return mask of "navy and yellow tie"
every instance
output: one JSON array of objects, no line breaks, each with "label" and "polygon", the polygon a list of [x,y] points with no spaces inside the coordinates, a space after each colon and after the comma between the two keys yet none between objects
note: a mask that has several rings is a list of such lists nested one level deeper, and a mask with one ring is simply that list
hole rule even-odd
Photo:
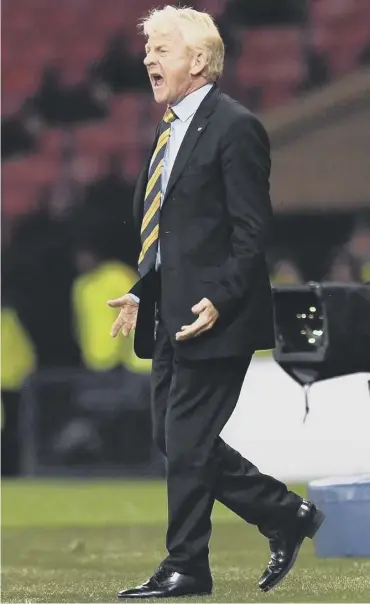
[{"label": "navy and yellow tie", "polygon": [[163,169],[164,158],[167,145],[170,136],[171,124],[177,117],[170,107],[166,112],[161,122],[159,135],[156,147],[153,154],[149,170],[144,202],[144,209],[141,230],[141,239],[142,247],[138,263],[139,274],[143,277],[155,266],[158,247],[159,231],[159,221],[161,201],[161,177]]}]

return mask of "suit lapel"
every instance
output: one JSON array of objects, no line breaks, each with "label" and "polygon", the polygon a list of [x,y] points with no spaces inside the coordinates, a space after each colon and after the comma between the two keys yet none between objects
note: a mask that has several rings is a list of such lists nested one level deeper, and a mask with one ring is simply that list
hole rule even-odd
[{"label": "suit lapel", "polygon": [[168,183],[163,201],[165,203],[173,188],[186,166],[190,157],[200,138],[204,132],[209,122],[209,117],[215,109],[220,97],[220,91],[215,85],[209,92],[199,107],[186,133],[181,145],[171,172],[170,178]]},{"label": "suit lapel", "polygon": [[135,227],[140,231],[143,214],[143,203],[145,191],[147,181],[148,161],[140,173],[137,181],[134,194],[133,205],[133,214]]},{"label": "suit lapel", "polygon": [[[208,124],[209,118],[213,112],[220,98],[220,92],[216,84],[209,92],[199,107],[187,131],[176,158],[164,196],[163,202],[164,204],[174,186],[185,168],[192,153]],[[149,153],[148,159],[138,179],[134,195],[133,208],[134,219],[137,227],[140,231],[143,214],[145,193],[147,182],[150,161],[155,150],[159,133],[160,124],[158,124],[153,144]]]}]

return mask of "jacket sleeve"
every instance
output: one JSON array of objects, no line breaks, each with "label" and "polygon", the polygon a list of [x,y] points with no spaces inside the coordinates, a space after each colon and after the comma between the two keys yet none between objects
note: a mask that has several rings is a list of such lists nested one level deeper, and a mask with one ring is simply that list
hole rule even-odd
[{"label": "jacket sleeve", "polygon": [[134,285],[128,293],[131,295],[132,299],[138,303],[140,302],[140,299],[142,287],[142,282],[140,278]]},{"label": "jacket sleeve", "polygon": [[226,133],[221,144],[221,156],[222,174],[225,192],[225,201],[231,235],[231,254],[222,268],[222,275],[210,298],[215,307],[219,310],[221,316],[232,312],[238,303],[253,286],[256,275],[263,263],[266,241],[272,217],[272,211],[269,191],[270,161],[270,146],[268,136],[262,124],[251,113],[241,116]]}]

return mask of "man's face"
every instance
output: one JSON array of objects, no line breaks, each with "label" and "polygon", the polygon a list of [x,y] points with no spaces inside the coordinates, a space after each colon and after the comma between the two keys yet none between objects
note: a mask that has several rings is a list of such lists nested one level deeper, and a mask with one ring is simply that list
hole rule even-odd
[{"label": "man's face", "polygon": [[175,104],[197,87],[194,81],[194,74],[191,72],[194,67],[194,60],[186,46],[181,35],[174,32],[174,34],[149,36],[145,49],[146,51],[146,57],[144,63],[147,68],[153,91],[154,97],[157,103]]}]

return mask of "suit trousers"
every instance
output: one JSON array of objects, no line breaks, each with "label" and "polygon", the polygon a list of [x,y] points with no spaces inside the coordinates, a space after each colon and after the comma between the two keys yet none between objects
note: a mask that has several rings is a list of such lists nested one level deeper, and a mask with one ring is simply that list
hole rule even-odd
[{"label": "suit trousers", "polygon": [[247,353],[245,358],[225,358],[193,361],[178,358],[162,319],[158,316],[151,383],[152,416],[154,441],[167,459],[168,527],[166,541],[168,556],[162,565],[182,573],[209,572],[208,546],[211,534],[211,512],[216,499],[233,511],[246,521],[257,526],[265,536],[273,536],[274,531],[289,525],[302,501],[300,497],[287,489],[283,483],[262,473],[251,463],[225,443],[219,435],[235,408],[252,355]]}]

